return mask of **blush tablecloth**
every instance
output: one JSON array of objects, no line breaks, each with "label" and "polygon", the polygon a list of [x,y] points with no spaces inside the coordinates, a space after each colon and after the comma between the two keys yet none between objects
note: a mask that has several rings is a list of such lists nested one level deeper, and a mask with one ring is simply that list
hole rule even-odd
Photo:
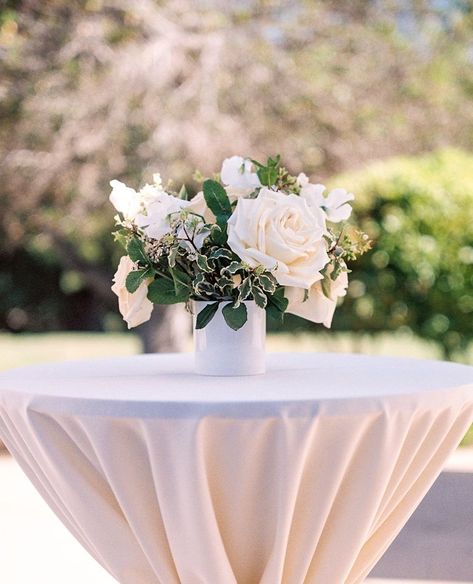
[{"label": "blush tablecloth", "polygon": [[49,505],[80,542],[121,584],[355,584],[363,581],[441,471],[445,459],[457,445],[473,419],[473,367],[431,361],[327,354],[270,354],[267,375],[243,378],[215,378],[194,376],[191,355],[158,355],[35,366],[5,373],[0,376],[0,436]]}]

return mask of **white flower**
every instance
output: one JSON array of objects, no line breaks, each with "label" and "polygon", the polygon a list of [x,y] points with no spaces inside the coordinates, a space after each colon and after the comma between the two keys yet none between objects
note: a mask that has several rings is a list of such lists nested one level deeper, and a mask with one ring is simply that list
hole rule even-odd
[{"label": "white flower", "polygon": [[251,171],[252,165],[251,161],[238,156],[234,156],[223,161],[220,175],[223,184],[231,187],[255,190],[253,189],[262,186],[256,173]]},{"label": "white flower", "polygon": [[348,202],[354,199],[354,195],[343,189],[338,188],[333,190],[326,197],[322,194],[325,189],[324,185],[310,185],[305,189],[301,189],[301,196],[307,199],[309,206],[315,205],[321,208],[326,214],[328,220],[335,223],[346,220],[350,217],[352,209]]},{"label": "white flower", "polygon": [[135,223],[142,228],[148,237],[158,240],[171,231],[170,219],[171,214],[177,213],[188,206],[189,202],[185,200],[177,198],[162,191],[159,191],[156,197],[148,206],[146,210],[146,214],[140,214],[136,216]]},{"label": "white flower", "polygon": [[154,186],[161,191],[164,190],[162,184],[162,179],[160,173],[155,173],[153,174],[153,178]]},{"label": "white flower", "polygon": [[117,211],[123,214],[124,218],[127,220],[133,221],[136,216],[141,210],[141,202],[139,194],[133,189],[127,186],[123,183],[117,180],[113,180],[109,183],[112,189],[109,199]]},{"label": "white flower", "polygon": [[139,193],[140,201],[142,205],[142,210],[146,211],[149,205],[153,202],[159,198],[160,194],[164,192],[161,188],[156,185],[145,184],[140,190]]},{"label": "white flower", "polygon": [[109,198],[116,210],[123,214],[125,220],[134,221],[137,215],[141,213],[145,213],[150,204],[159,198],[160,194],[163,192],[159,185],[151,185],[147,184],[138,192],[117,180],[113,180],[109,183],[112,187],[112,191]]},{"label": "white flower", "polygon": [[305,186],[309,184],[309,179],[305,173],[300,173],[297,177],[297,182],[301,187]]},{"label": "white flower", "polygon": [[136,268],[136,264],[131,260],[129,256],[123,256],[120,260],[118,268],[113,279],[114,283],[111,289],[118,297],[119,308],[120,312],[127,324],[129,329],[137,326],[149,320],[153,309],[153,305],[147,297],[148,289],[148,282],[143,281],[134,293],[130,293],[126,288],[126,279],[129,273]]},{"label": "white flower", "polygon": [[312,207],[319,207],[325,212],[329,221],[334,222],[340,222],[348,219],[353,208],[347,202],[354,199],[354,195],[343,189],[338,188],[333,190],[325,197],[324,194],[326,187],[321,184],[314,184],[310,183],[308,178],[304,173],[300,173],[297,178],[298,183],[301,187],[300,196],[306,200],[308,205]]},{"label": "white flower", "polygon": [[256,199],[239,199],[235,210],[228,222],[228,245],[241,259],[252,267],[261,265],[274,272],[275,277],[281,285],[308,288],[315,282],[323,277],[320,272],[329,260],[323,236],[326,232],[324,213],[318,208],[309,208],[305,200],[296,195],[289,195],[263,188]]},{"label": "white flower", "polygon": [[323,293],[320,280],[313,284],[309,290],[307,299],[304,303],[304,297],[307,291],[301,288],[289,287],[285,287],[285,295],[289,302],[287,312],[291,313],[316,323],[323,323],[325,327],[330,328],[332,320],[337,304],[337,299],[346,295],[346,291],[348,284],[348,277],[346,272],[342,272],[335,281],[331,281],[331,298],[329,298]]}]

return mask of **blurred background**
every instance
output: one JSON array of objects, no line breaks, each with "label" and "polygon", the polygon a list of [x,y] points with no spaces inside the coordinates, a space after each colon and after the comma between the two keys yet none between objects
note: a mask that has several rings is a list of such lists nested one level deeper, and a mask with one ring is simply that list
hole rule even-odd
[{"label": "blurred background", "polygon": [[[289,316],[280,330],[270,329],[268,350],[350,351],[392,354],[473,362],[473,0],[203,0],[197,3],[185,0],[0,0],[0,369],[46,360],[191,349],[190,322],[182,307],[155,310],[152,322],[131,332],[126,331],[109,286],[121,252],[110,235],[115,211],[108,202],[110,179],[117,178],[136,188],[151,180],[154,171],[185,185],[191,193],[199,188],[192,178],[196,168],[208,175],[219,170],[223,157],[239,154],[259,159],[279,152],[291,172],[305,171],[313,181],[347,188],[356,194],[355,219],[374,241],[374,249],[354,265],[347,297],[336,313],[331,331]],[[90,579],[84,576],[88,562],[65,532],[33,492],[10,458],[1,457],[2,512],[2,573],[11,584],[76,581],[110,582],[90,563]],[[463,448],[464,462],[455,487],[447,474],[433,495],[384,558],[377,575],[471,581],[471,492],[473,476],[473,448]],[[32,560],[24,563],[25,545]],[[472,430],[463,443],[473,444]]]},{"label": "blurred background", "polygon": [[109,286],[121,251],[111,238],[114,210],[108,201],[110,179],[117,178],[138,189],[157,171],[194,191],[199,187],[192,179],[195,168],[209,174],[219,170],[222,158],[236,153],[258,158],[279,152],[293,174],[304,170],[313,180],[346,187],[356,194],[356,219],[375,241],[374,249],[354,265],[348,296],[335,315],[332,332],[289,316],[282,330],[270,334],[269,349],[320,349],[407,354],[473,362],[473,4],[470,0],[232,1],[23,0],[1,2],[0,15],[1,90],[0,94],[0,368],[47,358],[189,349],[190,326],[180,307],[156,311],[152,322],[127,335]]}]

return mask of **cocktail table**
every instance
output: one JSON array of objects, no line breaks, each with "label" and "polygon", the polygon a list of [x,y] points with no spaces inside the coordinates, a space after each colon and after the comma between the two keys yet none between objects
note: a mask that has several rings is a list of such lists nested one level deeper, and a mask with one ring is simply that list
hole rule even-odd
[{"label": "cocktail table", "polygon": [[349,355],[345,354],[269,354],[267,375],[235,378],[204,377],[192,374],[192,355],[157,355],[48,364],[13,370],[0,375],[0,436],[43,497],[83,546],[122,584],[353,584],[362,582],[428,490],[473,420],[473,367],[439,362]]}]

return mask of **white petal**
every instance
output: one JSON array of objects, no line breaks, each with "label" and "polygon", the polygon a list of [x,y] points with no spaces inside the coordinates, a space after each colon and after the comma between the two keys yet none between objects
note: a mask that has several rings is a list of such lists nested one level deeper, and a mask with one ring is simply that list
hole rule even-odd
[{"label": "white petal", "polygon": [[300,173],[297,177],[297,182],[300,187],[303,187],[309,184],[309,179],[305,173]]},{"label": "white petal", "polygon": [[110,202],[112,203],[116,210],[123,214],[126,219],[133,220],[140,209],[140,201],[139,196],[134,189],[128,187],[123,183],[117,180],[112,180],[110,184],[112,191],[109,197]]},{"label": "white petal", "polygon": [[[308,298],[304,303],[300,298],[301,296],[300,289],[294,292],[292,288],[287,288],[284,293],[289,300],[287,312],[311,321],[317,323],[321,323],[328,328],[330,328],[332,319],[336,308],[336,302],[328,298],[319,290],[311,290]],[[303,298],[304,291],[301,292]]]},{"label": "white petal", "polygon": [[344,189],[338,188],[331,191],[328,195],[326,201],[326,206],[330,208],[336,208],[341,206],[349,201],[354,199],[354,195]]},{"label": "white petal", "polygon": [[137,290],[133,293],[128,292],[126,288],[126,279],[129,273],[136,268],[136,264],[131,260],[129,256],[123,256],[120,260],[117,271],[114,276],[112,290],[118,297],[119,310],[130,329],[149,320],[153,309],[153,305],[147,297],[148,287],[148,282],[142,282]]},{"label": "white petal", "polygon": [[248,188],[255,188],[261,185],[256,173],[251,172],[251,161],[239,156],[234,156],[223,160],[220,176],[223,184],[231,187],[247,189]]},{"label": "white petal", "polygon": [[338,222],[347,220],[350,216],[353,208],[349,204],[345,204],[340,207],[336,208],[328,208],[326,211],[328,220],[332,222]]},{"label": "white petal", "polygon": [[306,201],[309,207],[317,207],[319,208],[325,204],[325,198],[323,195],[326,187],[321,184],[309,184],[301,188],[300,196]]}]

